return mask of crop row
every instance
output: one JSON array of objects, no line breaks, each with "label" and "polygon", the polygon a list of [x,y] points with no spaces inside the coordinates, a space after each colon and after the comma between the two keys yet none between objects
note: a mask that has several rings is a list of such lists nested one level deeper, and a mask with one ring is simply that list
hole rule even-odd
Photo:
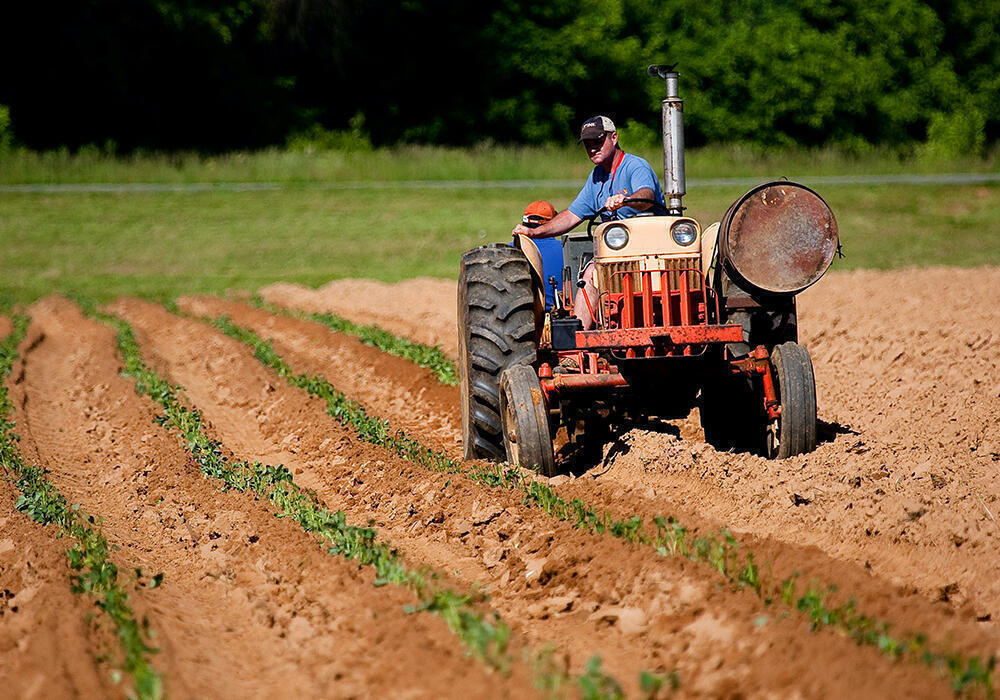
[{"label": "crop row", "polygon": [[[439,616],[472,654],[500,672],[507,672],[513,660],[509,646],[510,630],[495,612],[485,616],[475,608],[486,601],[485,595],[475,590],[462,593],[442,586],[436,574],[425,569],[408,568],[398,553],[370,527],[361,528],[347,524],[344,512],[326,509],[316,494],[296,484],[291,473],[285,467],[230,460],[224,455],[223,444],[207,435],[198,409],[185,406],[177,389],[146,366],[131,325],[117,317],[95,314],[117,330],[117,343],[125,365],[123,374],[134,381],[137,390],[159,403],[163,410],[159,423],[179,431],[187,448],[205,476],[222,481],[223,487],[247,493],[270,502],[275,508],[275,516],[290,518],[326,543],[328,553],[342,556],[374,569],[376,586],[391,584],[405,587],[413,592],[420,603],[407,609],[409,613],[425,612]],[[575,683],[585,698],[621,698],[621,688],[616,680],[601,671],[599,658],[594,656]],[[551,659],[551,654],[545,652],[528,656],[535,670],[535,682],[542,690],[557,690],[573,682]],[[641,677],[642,687],[656,691],[665,680],[648,672]]]},{"label": "crop row", "polygon": [[[17,349],[27,330],[29,317],[17,314],[13,319],[13,330],[0,345],[0,462],[6,475],[21,492],[15,508],[45,526],[54,524],[60,537],[67,536],[73,540],[73,546],[67,552],[69,566],[77,573],[72,578],[73,593],[88,595],[111,620],[124,655],[120,668],[132,677],[136,694],[144,700],[154,700],[162,696],[162,679],[148,659],[156,650],[147,643],[151,635],[145,620],[138,622],[129,604],[129,596],[121,584],[118,567],[109,559],[109,545],[96,525],[98,520],[82,511],[78,506],[72,506],[47,478],[44,469],[25,463],[18,448],[18,436],[14,433],[13,408],[2,380],[7,377],[17,356]],[[153,577],[150,587],[158,585],[163,577]]]},{"label": "crop row", "polygon": [[392,355],[406,359],[421,367],[428,369],[442,384],[455,387],[458,383],[457,369],[451,359],[443,353],[439,346],[431,347],[393,334],[376,326],[357,324],[334,314],[309,312],[281,307],[265,302],[258,294],[251,299],[253,305],[274,314],[320,323],[333,331],[356,336],[364,343]]},{"label": "crop row", "polygon": [[892,659],[911,658],[928,665],[947,676],[956,693],[976,688],[991,694],[996,660],[933,649],[926,635],[893,636],[889,624],[858,611],[854,599],[838,605],[829,602],[836,589],[813,582],[802,590],[796,574],[777,582],[764,575],[752,551],[739,545],[727,528],[706,536],[693,537],[686,526],[671,517],[653,517],[649,526],[640,516],[620,517],[599,510],[578,499],[564,500],[552,487],[520,469],[502,465],[473,462],[462,463],[424,446],[401,431],[393,431],[387,422],[368,415],[362,405],[346,397],[322,377],[296,373],[288,363],[276,353],[268,341],[223,317],[210,320],[222,332],[247,344],[260,362],[290,383],[325,401],[328,413],[355,431],[362,440],[387,448],[407,460],[431,470],[462,475],[476,483],[489,487],[522,491],[524,503],[583,530],[611,536],[650,547],[663,556],[681,556],[710,567],[727,582],[753,591],[767,607],[780,604],[788,611],[797,611],[807,616],[812,629],[832,628],[850,637],[859,644],[873,647]]}]

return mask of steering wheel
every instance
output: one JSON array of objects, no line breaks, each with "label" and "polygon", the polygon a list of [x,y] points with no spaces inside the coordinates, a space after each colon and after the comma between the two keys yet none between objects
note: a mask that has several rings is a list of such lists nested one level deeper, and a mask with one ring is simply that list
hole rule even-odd
[{"label": "steering wheel", "polygon": [[[662,204],[654,199],[644,198],[627,198],[622,201],[624,205],[631,203],[648,203],[654,205],[648,211],[658,214],[665,215],[669,214],[668,209]],[[593,238],[593,229],[597,221],[601,214],[610,211],[605,207],[603,207],[588,218],[587,232],[589,237]]]}]

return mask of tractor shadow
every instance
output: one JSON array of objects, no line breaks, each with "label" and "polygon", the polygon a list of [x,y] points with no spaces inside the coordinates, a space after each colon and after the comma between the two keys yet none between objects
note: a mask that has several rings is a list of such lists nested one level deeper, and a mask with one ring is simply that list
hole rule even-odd
[{"label": "tractor shadow", "polygon": [[632,443],[625,437],[627,433],[636,428],[640,428],[646,431],[670,435],[678,439],[682,436],[678,427],[664,420],[653,419],[625,426],[618,426],[608,429],[598,438],[590,441],[578,440],[567,442],[556,451],[556,460],[561,472],[576,477],[586,474],[594,478],[598,478],[608,471],[619,457],[629,454],[632,449]]},{"label": "tractor shadow", "polygon": [[847,426],[834,422],[829,422],[821,420],[817,420],[817,445],[834,442],[839,435],[849,435],[856,436],[861,434],[859,432]]},{"label": "tractor shadow", "polygon": [[[606,429],[600,437],[588,441],[579,439],[563,442],[556,451],[556,462],[561,473],[577,477],[586,474],[596,479],[609,471],[619,457],[629,454],[633,446],[626,436],[628,432],[636,428],[682,439],[680,428],[674,423],[661,419],[649,419],[638,423]],[[836,422],[817,420],[817,446],[833,442],[841,435],[861,435],[858,431]],[[745,445],[711,445],[717,450],[734,454],[759,454],[761,447]]]}]

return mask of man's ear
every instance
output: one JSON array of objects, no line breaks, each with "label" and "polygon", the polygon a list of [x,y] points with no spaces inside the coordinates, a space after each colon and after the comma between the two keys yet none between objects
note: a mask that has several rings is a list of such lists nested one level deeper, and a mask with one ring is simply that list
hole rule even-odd
[{"label": "man's ear", "polygon": [[608,137],[611,141],[613,145],[617,146],[618,144],[618,136],[616,130],[615,132],[611,132],[608,136]]}]

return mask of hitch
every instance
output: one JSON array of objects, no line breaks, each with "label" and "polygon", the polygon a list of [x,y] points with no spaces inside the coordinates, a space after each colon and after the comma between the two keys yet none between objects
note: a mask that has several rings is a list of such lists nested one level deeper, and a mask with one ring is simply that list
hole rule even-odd
[{"label": "hitch", "polygon": [[764,397],[764,408],[770,420],[777,420],[781,414],[781,408],[775,387],[769,353],[763,345],[758,345],[747,357],[736,360],[730,360],[732,374],[744,374],[748,376],[761,375]]}]

